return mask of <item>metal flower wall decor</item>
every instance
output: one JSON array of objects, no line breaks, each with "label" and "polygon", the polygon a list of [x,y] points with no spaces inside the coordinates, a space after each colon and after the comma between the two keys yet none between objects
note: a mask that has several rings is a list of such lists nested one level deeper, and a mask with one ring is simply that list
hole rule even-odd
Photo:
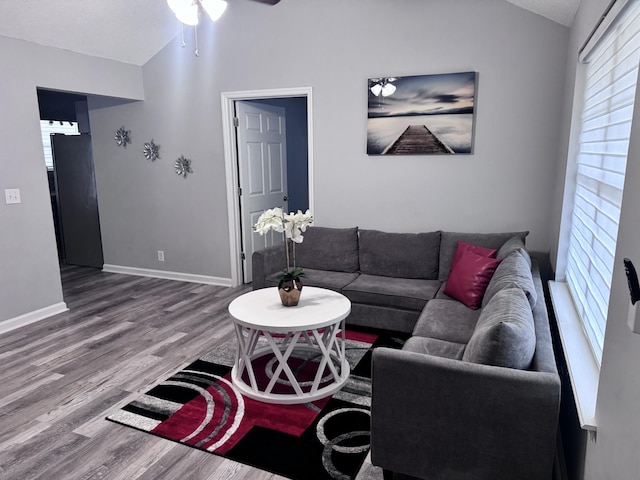
[{"label": "metal flower wall decor", "polygon": [[122,146],[126,149],[127,144],[131,144],[130,134],[131,136],[131,130],[126,130],[124,126],[121,126],[116,132],[114,139],[118,146]]},{"label": "metal flower wall decor", "polygon": [[174,165],[176,174],[181,175],[186,179],[187,175],[193,173],[191,166],[191,160],[184,157],[182,154],[176,161]]},{"label": "metal flower wall decor", "polygon": [[[176,174],[186,179],[188,175],[193,173],[193,170],[191,166],[191,160],[186,158],[183,154],[174,162],[174,167]],[[154,162],[160,158],[160,145],[156,144],[153,138],[148,142],[144,143],[142,153],[147,160]],[[121,126],[116,132],[114,138],[118,146],[126,148],[127,144],[131,144],[131,130],[126,130],[124,126]]]},{"label": "metal flower wall decor", "polygon": [[160,145],[155,144],[153,138],[151,141],[144,144],[143,153],[146,159],[154,162],[160,157],[159,153]]}]

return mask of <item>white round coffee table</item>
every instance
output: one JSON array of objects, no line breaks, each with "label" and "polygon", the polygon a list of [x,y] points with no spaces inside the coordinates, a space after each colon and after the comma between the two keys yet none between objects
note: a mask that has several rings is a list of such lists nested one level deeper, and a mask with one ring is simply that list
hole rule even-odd
[{"label": "white round coffee table", "polygon": [[345,321],[351,310],[351,302],[340,293],[316,287],[304,286],[297,307],[286,307],[282,305],[276,287],[256,290],[242,295],[230,303],[229,312],[233,320],[238,342],[235,360],[231,375],[233,384],[248,397],[270,403],[290,404],[311,402],[330,395],[339,390],[348,379],[350,369],[345,353],[344,331]]}]

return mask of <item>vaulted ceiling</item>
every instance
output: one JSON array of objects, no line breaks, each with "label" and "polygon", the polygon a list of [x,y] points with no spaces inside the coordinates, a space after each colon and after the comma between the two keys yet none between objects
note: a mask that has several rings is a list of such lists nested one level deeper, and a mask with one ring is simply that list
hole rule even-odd
[{"label": "vaulted ceiling", "polygon": [[[1,0],[0,5],[0,35],[16,38],[40,44],[138,65],[143,65],[179,33],[180,27],[164,0],[63,0],[55,1],[33,0]],[[513,4],[567,26],[571,25],[581,0],[505,0]],[[259,4],[255,8],[279,8]],[[297,0],[282,0],[281,4]]]},{"label": "vaulted ceiling", "polygon": [[563,25],[570,27],[572,24],[576,13],[580,4],[581,0],[505,0],[510,3],[552,20]]}]

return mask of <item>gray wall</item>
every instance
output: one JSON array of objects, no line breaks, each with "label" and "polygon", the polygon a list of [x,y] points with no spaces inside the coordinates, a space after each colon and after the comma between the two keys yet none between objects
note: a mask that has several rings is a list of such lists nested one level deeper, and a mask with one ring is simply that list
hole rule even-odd
[{"label": "gray wall", "polygon": [[[530,230],[529,245],[533,250],[549,251],[549,222],[558,146],[568,35],[568,29],[500,0],[473,1],[373,0],[299,0],[268,7],[252,2],[233,2],[219,23],[204,22],[199,30],[201,57],[194,57],[188,34],[185,49],[177,38],[143,67],[146,102],[113,107],[90,109],[106,264],[169,270],[225,278],[230,276],[229,244],[220,104],[220,92],[306,86],[313,87],[315,224],[329,226],[358,226],[393,231],[425,231],[437,229],[476,231]],[[367,77],[455,72],[473,70],[479,72],[474,155],[387,157],[366,156]],[[110,131],[122,124],[132,129],[135,143],[126,150],[116,148],[109,135],[101,137],[96,132]],[[185,180],[176,176],[171,166],[181,153],[193,160],[194,174]],[[161,145],[161,160],[152,165],[141,156],[142,144],[152,138]],[[156,250],[165,250],[166,263],[157,262]]]},{"label": "gray wall", "polygon": [[[637,478],[640,470],[640,402],[640,378],[638,367],[640,363],[640,335],[632,334],[626,323],[627,314],[630,303],[622,259],[629,256],[638,266],[640,258],[640,191],[637,187],[640,177],[640,110],[636,107],[634,115],[614,269],[606,332],[605,336],[596,410],[597,436],[589,438],[584,462],[585,478],[591,480]],[[576,108],[581,94],[580,89],[574,90],[576,80],[577,50],[584,42],[608,4],[609,0],[583,0],[570,33],[564,101],[563,128],[557,172],[558,179],[553,207],[552,242],[551,250],[555,268],[561,273],[564,252],[559,252],[558,241],[565,233],[560,233],[562,198],[574,192],[565,190],[567,159],[572,111]],[[636,91],[636,105],[640,104],[640,89]]]},{"label": "gray wall", "polygon": [[[141,69],[134,66],[45,47],[0,36],[0,63],[2,70],[0,77],[0,144],[3,150],[0,159],[0,321],[6,320],[63,302],[48,184],[41,141],[36,87],[82,92],[142,99],[143,91]],[[4,188],[21,188],[22,203],[18,205],[4,205]]]},{"label": "gray wall", "polygon": [[[152,62],[144,68],[145,93],[148,101],[121,105],[114,105],[89,99],[94,159],[105,264],[219,277],[230,278],[230,262],[224,162],[222,156],[221,133],[210,128],[213,117],[219,125],[220,109],[215,110],[204,100],[210,97],[211,79],[197,77],[201,72],[191,71],[187,64],[206,58],[192,59],[193,52],[179,48],[162,52],[170,57],[163,62]],[[116,145],[112,132],[122,125],[131,131],[132,143],[125,149]],[[191,160],[192,173],[185,178],[175,173],[174,163],[182,155]],[[160,146],[160,158],[154,162],[144,159],[143,144],[152,140]],[[157,250],[165,251],[165,262],[157,262]],[[203,51],[206,43],[201,39]]]}]

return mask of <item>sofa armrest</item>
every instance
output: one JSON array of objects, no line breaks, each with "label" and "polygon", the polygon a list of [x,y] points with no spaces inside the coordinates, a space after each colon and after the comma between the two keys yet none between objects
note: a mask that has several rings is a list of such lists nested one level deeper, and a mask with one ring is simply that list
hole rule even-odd
[{"label": "sofa armrest", "polygon": [[266,278],[271,275],[280,271],[284,271],[286,266],[286,258],[283,245],[277,244],[254,252],[252,256],[252,289],[255,290],[267,287]]},{"label": "sofa armrest", "polygon": [[478,480],[502,478],[536,480],[551,478],[555,449],[560,390],[559,377],[551,373],[524,371],[471,363],[423,354],[379,347],[373,352],[372,375],[372,410],[371,447],[372,463],[389,470],[422,478],[471,478]]}]

